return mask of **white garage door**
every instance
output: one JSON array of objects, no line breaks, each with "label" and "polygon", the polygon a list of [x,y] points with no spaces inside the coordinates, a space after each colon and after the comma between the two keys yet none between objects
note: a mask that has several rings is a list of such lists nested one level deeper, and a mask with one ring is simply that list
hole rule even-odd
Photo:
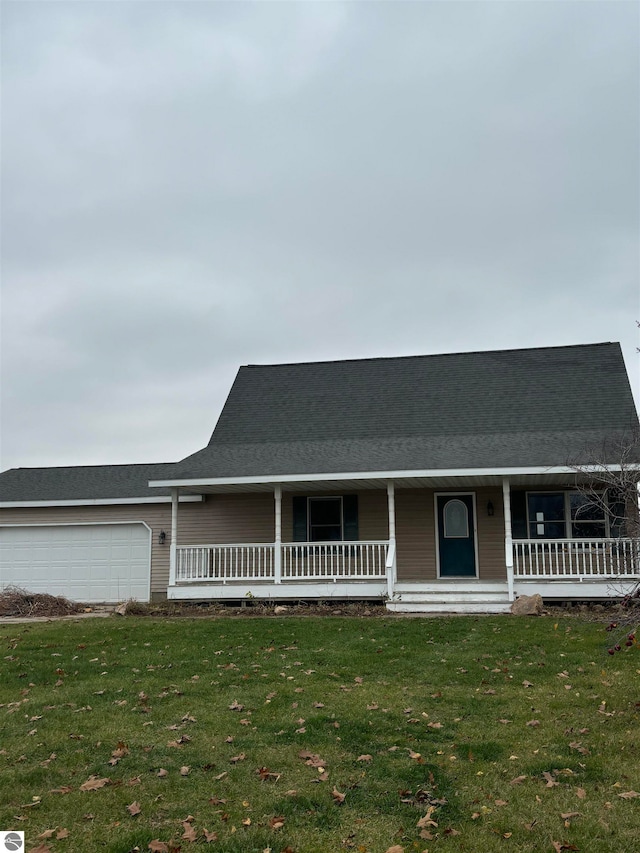
[{"label": "white garage door", "polygon": [[150,567],[150,530],[142,523],[127,524],[32,526],[0,527],[0,587],[15,585],[30,591],[61,595],[79,602],[117,602],[133,598],[143,601],[149,601]]}]

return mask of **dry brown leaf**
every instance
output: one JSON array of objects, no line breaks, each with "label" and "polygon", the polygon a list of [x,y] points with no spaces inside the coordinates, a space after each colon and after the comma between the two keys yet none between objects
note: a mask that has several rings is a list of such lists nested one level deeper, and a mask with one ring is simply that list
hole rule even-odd
[{"label": "dry brown leaf", "polygon": [[335,785],[331,793],[333,798],[336,805],[340,805],[344,802],[345,798],[345,794],[338,791]]},{"label": "dry brown leaf", "polygon": [[203,832],[205,840],[208,843],[216,842],[218,839],[218,834],[214,831],[210,832],[205,828],[203,828]]},{"label": "dry brown leaf", "polygon": [[161,778],[163,778],[169,775],[167,770],[163,768],[160,768],[157,773],[156,775]]},{"label": "dry brown leaf", "polygon": [[530,682],[526,680],[525,679],[522,683],[522,685],[526,688],[533,687],[534,685]]},{"label": "dry brown leaf", "polygon": [[141,813],[141,808],[139,802],[135,801],[126,807],[128,812],[131,816],[135,816]]},{"label": "dry brown leaf", "polygon": [[100,789],[109,784],[112,781],[108,778],[100,778],[96,776],[92,776],[80,786],[80,791],[91,791]]},{"label": "dry brown leaf", "polygon": [[191,770],[190,766],[182,766],[180,769],[180,775],[183,776],[187,776],[190,774]]},{"label": "dry brown leaf", "polygon": [[500,799],[496,799],[493,803],[497,806],[504,806],[508,804],[508,802],[504,800]]},{"label": "dry brown leaf", "polygon": [[197,833],[193,827],[190,823],[185,821],[183,824],[183,831],[181,838],[192,843],[196,842],[197,838]]},{"label": "dry brown leaf", "polygon": [[360,755],[357,759],[358,762],[368,762],[372,761],[372,755],[368,754],[362,754],[364,755]]},{"label": "dry brown leaf", "polygon": [[511,780],[510,784],[512,785],[516,785],[520,784],[528,778],[526,775],[521,775]]},{"label": "dry brown leaf", "polygon": [[430,806],[427,811],[427,812],[423,817],[419,819],[416,826],[419,828],[425,828],[431,826],[436,827],[438,826],[437,822],[432,819],[432,816],[436,809],[436,806]]},{"label": "dry brown leaf", "polygon": [[246,759],[246,754],[244,753],[239,753],[239,754],[229,759],[229,763],[236,764]]},{"label": "dry brown leaf", "polygon": [[386,850],[385,853],[404,853],[405,848],[399,845],[394,845]]},{"label": "dry brown leaf", "polygon": [[29,853],[53,853],[52,848],[45,844],[42,844],[37,847],[30,850]]},{"label": "dry brown leaf", "polygon": [[54,829],[49,829],[44,831],[36,837],[39,839],[44,840],[45,840],[52,837],[55,834],[56,830]]},{"label": "dry brown leaf", "polygon": [[286,819],[282,816],[274,816],[269,822],[269,826],[274,830],[280,830],[284,825]]},{"label": "dry brown leaf", "polygon": [[444,726],[439,722],[431,722],[427,723],[428,727],[436,729],[440,729]]},{"label": "dry brown leaf", "polygon": [[62,787],[50,790],[49,793],[52,794],[66,794],[70,793],[73,789],[69,786],[62,786]]},{"label": "dry brown leaf", "polygon": [[526,726],[531,727],[537,727],[541,724],[539,720],[532,719],[526,723]]},{"label": "dry brown leaf", "polygon": [[546,781],[546,787],[549,788],[560,785],[549,771],[544,771],[542,775]]},{"label": "dry brown leaf", "polygon": [[633,790],[628,792],[620,793],[618,796],[623,799],[631,799],[640,797],[640,793],[637,792]]},{"label": "dry brown leaf", "polygon": [[153,853],[169,853],[169,848],[167,844],[157,839],[150,841],[147,849]]},{"label": "dry brown leaf", "polygon": [[579,799],[585,799],[586,797],[586,791],[584,788],[580,787],[576,790],[576,794]]}]

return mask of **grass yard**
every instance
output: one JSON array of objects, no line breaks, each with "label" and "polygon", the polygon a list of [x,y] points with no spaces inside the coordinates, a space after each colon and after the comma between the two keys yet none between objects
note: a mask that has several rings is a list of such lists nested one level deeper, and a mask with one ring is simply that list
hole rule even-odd
[{"label": "grass yard", "polygon": [[474,617],[411,619],[383,616],[366,619],[336,617],[204,619],[109,618],[0,626],[3,654],[0,682],[0,829],[23,829],[29,850],[79,853],[210,849],[226,853],[329,853],[349,849],[363,853],[423,851],[632,851],[640,849],[640,654],[636,646],[609,657],[604,626],[569,618]]}]

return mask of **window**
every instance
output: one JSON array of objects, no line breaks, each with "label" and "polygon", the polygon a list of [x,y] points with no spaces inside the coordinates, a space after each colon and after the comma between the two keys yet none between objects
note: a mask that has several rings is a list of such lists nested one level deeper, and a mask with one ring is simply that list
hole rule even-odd
[{"label": "window", "polygon": [[309,497],[308,502],[308,542],[343,541],[342,530],[342,497]]},{"label": "window", "polygon": [[451,499],[445,504],[443,512],[443,529],[445,538],[469,538],[469,524],[467,507],[464,502],[458,499]]},{"label": "window", "polygon": [[597,500],[590,499],[589,496],[576,491],[571,492],[527,493],[527,506],[529,539],[589,539],[602,538],[608,536],[608,521],[605,507]]},{"label": "window", "polygon": [[292,499],[293,527],[293,542],[321,542],[354,541],[358,540],[358,495],[352,494],[337,496],[310,496],[294,495]]}]

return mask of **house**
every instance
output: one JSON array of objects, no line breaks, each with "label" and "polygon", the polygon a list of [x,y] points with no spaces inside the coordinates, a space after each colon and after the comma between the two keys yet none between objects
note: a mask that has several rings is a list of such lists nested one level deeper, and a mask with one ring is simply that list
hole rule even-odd
[{"label": "house", "polygon": [[[206,448],[174,464],[60,469],[16,469],[0,475],[0,539],[4,564],[0,581],[62,589],[60,578],[74,578],[73,596],[84,600],[161,597],[179,600],[385,599],[389,610],[506,611],[516,595],[534,592],[556,599],[602,598],[624,592],[640,579],[638,544],[624,529],[614,529],[605,510],[586,506],[578,485],[587,480],[594,447],[606,447],[638,428],[638,420],[619,344],[601,344],[409,357],[241,367]],[[130,565],[134,551],[140,560],[136,573],[115,571],[115,562]],[[137,543],[124,541],[135,528]],[[619,459],[596,459],[615,467]]]}]

